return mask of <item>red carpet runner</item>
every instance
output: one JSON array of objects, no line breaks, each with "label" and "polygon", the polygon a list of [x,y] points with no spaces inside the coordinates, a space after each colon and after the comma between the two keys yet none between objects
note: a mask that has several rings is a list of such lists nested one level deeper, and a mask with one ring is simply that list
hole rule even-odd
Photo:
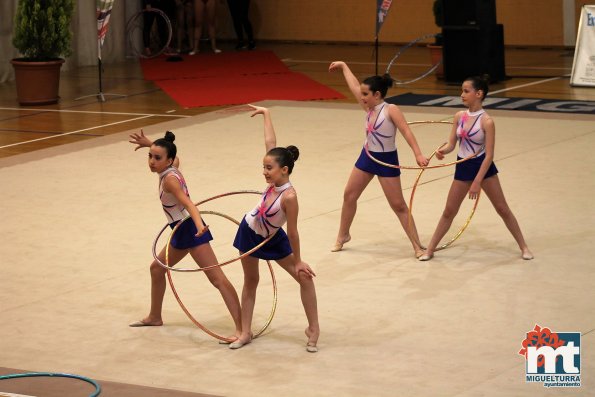
[{"label": "red carpet runner", "polygon": [[152,80],[177,103],[184,107],[193,107],[242,104],[264,100],[312,100],[345,98],[342,94],[299,73],[290,71],[271,51],[243,51],[217,54],[208,53],[191,56],[184,55],[182,62],[167,62],[165,57],[140,61],[145,80]]}]

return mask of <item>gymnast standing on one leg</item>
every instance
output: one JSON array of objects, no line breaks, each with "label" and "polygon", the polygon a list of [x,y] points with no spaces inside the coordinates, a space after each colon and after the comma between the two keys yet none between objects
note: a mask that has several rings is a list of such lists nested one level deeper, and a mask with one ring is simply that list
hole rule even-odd
[{"label": "gymnast standing on one leg", "polygon": [[[300,240],[297,227],[298,207],[297,194],[288,178],[300,153],[296,146],[276,147],[276,137],[268,108],[251,106],[254,110],[252,116],[262,114],[264,118],[264,136],[266,151],[263,161],[263,174],[268,185],[258,205],[244,216],[236,234],[234,245],[241,253],[247,252],[262,242],[273,233],[273,237],[264,246],[241,260],[244,272],[244,284],[242,294],[242,333],[238,340],[230,344],[230,349],[238,349],[252,341],[251,326],[259,277],[259,259],[274,260],[299,283],[301,298],[308,322],[305,333],[308,338],[305,349],[309,352],[317,352],[317,342],[320,332],[318,320],[317,301],[313,278],[315,274],[308,264],[302,261],[300,250]],[[287,221],[287,234],[281,228]]]},{"label": "gymnast standing on one leg", "polygon": [[[357,101],[367,114],[366,121],[366,141],[371,155],[381,161],[395,165],[399,164],[395,140],[397,131],[401,131],[405,139],[415,154],[417,165],[426,166],[428,161],[421,152],[414,136],[409,127],[403,114],[395,104],[388,104],[384,101],[388,88],[392,86],[392,80],[389,75],[368,77],[361,84],[344,62],[332,62],[329,67],[329,71],[342,70],[346,82]],[[416,257],[423,255],[414,221],[411,232],[408,226],[409,222],[408,208],[404,199],[401,186],[399,169],[387,167],[376,163],[367,156],[363,148],[361,153],[351,173],[344,192],[340,226],[333,252],[342,250],[344,244],[351,240],[350,230],[357,208],[357,201],[364,190],[376,174],[391,208],[394,211],[412,244]]]},{"label": "gymnast standing on one leg", "polygon": [[[148,164],[151,171],[159,175],[159,194],[163,209],[172,230],[177,223],[189,215],[192,219],[186,221],[180,226],[171,240],[169,248],[169,265],[173,266],[189,253],[200,268],[216,265],[218,261],[209,243],[213,238],[210,232],[201,219],[198,208],[191,201],[186,183],[178,168],[177,149],[174,143],[175,135],[168,130],[165,137],[152,142],[143,135],[142,129],[140,134],[130,134],[131,143],[138,145],[135,150],[144,147],[149,147]],[[152,326],[159,326],[163,325],[162,316],[162,306],[166,285],[165,275],[166,271],[157,261],[153,261],[150,266],[151,280],[151,308],[148,316],[141,320],[130,324],[131,327]],[[205,272],[212,285],[219,290],[228,309],[234,321],[236,330],[235,334],[237,338],[241,333],[241,312],[238,295],[236,291],[223,272],[221,268],[217,267]],[[165,263],[165,247],[158,256],[160,262]]]},{"label": "gymnast standing on one leg", "polygon": [[482,103],[488,92],[488,86],[487,79],[483,77],[472,77],[465,80],[462,85],[461,100],[468,110],[457,112],[454,117],[453,127],[446,147],[439,149],[436,153],[436,157],[441,160],[456,147],[456,140],[460,141],[457,159],[465,158],[477,153],[476,157],[456,165],[455,175],[447,199],[445,208],[425,253],[418,260],[426,261],[431,259],[437,246],[451,226],[453,220],[457,213],[464,198],[468,195],[469,199],[476,200],[482,188],[518,244],[521,251],[522,258],[526,260],[533,259],[533,255],[527,246],[517,220],[507,204],[497,175],[498,171],[493,163],[495,142],[495,126],[493,120],[482,107]]}]

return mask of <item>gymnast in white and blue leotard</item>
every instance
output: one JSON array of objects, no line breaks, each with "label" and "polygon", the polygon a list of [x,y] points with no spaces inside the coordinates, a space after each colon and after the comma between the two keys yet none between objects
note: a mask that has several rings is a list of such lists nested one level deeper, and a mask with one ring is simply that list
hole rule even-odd
[{"label": "gymnast in white and blue leotard", "polygon": [[[242,333],[238,340],[230,344],[230,349],[238,349],[252,341],[251,327],[259,276],[259,259],[274,260],[292,276],[300,285],[301,300],[305,311],[308,323],[305,333],[307,337],[306,348],[307,352],[316,352],[318,349],[316,344],[320,333],[315,286],[313,281],[314,273],[310,266],[301,259],[300,240],[297,225],[297,218],[299,209],[296,191],[291,184],[289,177],[299,156],[299,151],[296,146],[276,147],[276,137],[268,108],[252,106],[254,110],[252,116],[263,114],[266,152],[263,161],[263,174],[268,184],[260,200],[253,210],[247,212],[238,229],[234,243],[235,247],[242,253],[249,251],[268,237],[273,236],[263,247],[242,259],[244,274],[244,284],[242,294]],[[281,227],[287,224],[287,234]]]},{"label": "gymnast in white and blue leotard", "polygon": [[[149,166],[151,171],[159,174],[159,196],[164,213],[171,228],[188,216],[192,217],[182,223],[172,238],[169,249],[168,264],[172,267],[189,253],[200,267],[208,267],[218,263],[209,241],[213,239],[209,230],[202,220],[198,209],[191,200],[187,186],[183,176],[174,164],[178,163],[176,146],[173,142],[175,138],[174,134],[168,131],[164,137],[152,142],[141,133],[132,135],[130,142],[138,145],[137,149],[141,147],[149,147]],[[159,326],[163,325],[162,314],[162,307],[166,284],[165,276],[166,271],[156,260],[150,265],[151,283],[151,305],[149,314],[144,318],[131,324],[132,327],[151,326]],[[240,309],[239,298],[234,288],[221,269],[217,267],[205,273],[211,283],[219,290],[235,324],[235,338],[241,334]],[[165,263],[165,248],[158,255],[160,262]]]},{"label": "gymnast in white and blue leotard", "polygon": [[395,142],[397,131],[401,132],[414,154],[418,165],[423,166],[427,165],[428,161],[421,152],[416,140],[407,123],[403,114],[396,105],[386,103],[384,99],[389,88],[392,84],[392,80],[389,75],[368,77],[361,84],[344,62],[332,62],[328,71],[341,70],[347,83],[357,101],[367,114],[365,128],[366,137],[363,148],[347,183],[344,193],[340,226],[335,244],[331,251],[341,251],[344,244],[351,240],[350,229],[357,210],[357,201],[364,190],[372,179],[377,176],[391,208],[397,216],[413,247],[416,257],[423,254],[416,228],[413,219],[409,229],[409,212],[402,193],[400,178],[400,170],[379,164],[370,159],[365,150],[366,145],[372,156],[380,161],[397,166],[399,165],[397,150]]},{"label": "gymnast in white and blue leotard", "polygon": [[425,253],[418,259],[425,261],[432,259],[437,246],[448,231],[465,197],[474,200],[478,199],[480,191],[484,191],[516,241],[521,251],[521,257],[526,260],[533,259],[533,255],[528,247],[516,218],[508,206],[497,175],[498,171],[493,163],[495,143],[495,125],[492,119],[483,108],[482,103],[489,90],[487,77],[470,77],[463,82],[461,89],[461,97],[463,104],[469,109],[455,113],[453,125],[447,145],[436,151],[436,157],[441,160],[445,154],[452,152],[455,148],[458,140],[459,146],[458,159],[466,158],[477,154],[476,157],[458,164],[448,196],[445,208]]}]

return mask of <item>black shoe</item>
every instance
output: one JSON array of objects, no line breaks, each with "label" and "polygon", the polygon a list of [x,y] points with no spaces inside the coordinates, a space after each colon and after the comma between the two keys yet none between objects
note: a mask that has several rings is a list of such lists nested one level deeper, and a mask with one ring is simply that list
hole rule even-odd
[{"label": "black shoe", "polygon": [[249,41],[247,49],[251,50],[255,49],[256,45],[255,41],[251,40],[253,41]]},{"label": "black shoe", "polygon": [[235,50],[240,50],[246,48],[246,46],[244,42],[243,41],[239,41],[237,45],[235,46]]}]

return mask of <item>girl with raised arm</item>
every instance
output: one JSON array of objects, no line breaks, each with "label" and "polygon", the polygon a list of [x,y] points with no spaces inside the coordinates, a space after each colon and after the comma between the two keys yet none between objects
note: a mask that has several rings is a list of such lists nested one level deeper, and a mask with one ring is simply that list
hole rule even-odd
[{"label": "girl with raised arm", "polygon": [[[395,165],[399,165],[397,150],[395,142],[397,131],[400,131],[413,151],[418,165],[427,166],[428,160],[422,154],[415,138],[409,127],[401,110],[395,104],[388,104],[384,101],[388,88],[392,86],[392,80],[388,74],[381,76],[371,76],[360,83],[345,63],[338,61],[330,64],[329,71],[341,70],[346,82],[357,101],[366,113],[365,126],[366,138],[364,144],[368,146],[371,156],[383,162]],[[414,222],[411,231],[409,227],[409,219],[408,208],[403,196],[400,178],[400,170],[379,164],[370,159],[366,153],[364,146],[352,171],[344,191],[339,232],[334,247],[330,250],[334,252],[342,250],[344,244],[351,240],[350,229],[357,210],[357,201],[371,180],[376,176],[391,207],[406,233],[413,247],[416,258],[424,254]]]},{"label": "girl with raised arm", "polygon": [[[238,349],[252,341],[251,327],[257,288],[259,281],[259,259],[274,260],[299,283],[302,302],[308,322],[308,327],[304,330],[307,337],[306,348],[307,352],[318,352],[317,341],[320,334],[315,286],[313,281],[314,271],[301,259],[300,241],[297,224],[299,206],[296,192],[289,179],[299,154],[298,148],[294,146],[277,147],[275,134],[269,110],[263,107],[251,106],[254,110],[251,116],[264,115],[264,137],[266,153],[263,159],[263,174],[267,183],[267,187],[256,207],[245,214],[235,237],[234,245],[242,254],[255,247],[271,235],[274,235],[265,245],[250,255],[242,259],[244,274],[244,283],[241,300],[242,312],[242,334],[236,341],[230,344],[230,349]],[[287,222],[287,234],[281,227]]]}]

